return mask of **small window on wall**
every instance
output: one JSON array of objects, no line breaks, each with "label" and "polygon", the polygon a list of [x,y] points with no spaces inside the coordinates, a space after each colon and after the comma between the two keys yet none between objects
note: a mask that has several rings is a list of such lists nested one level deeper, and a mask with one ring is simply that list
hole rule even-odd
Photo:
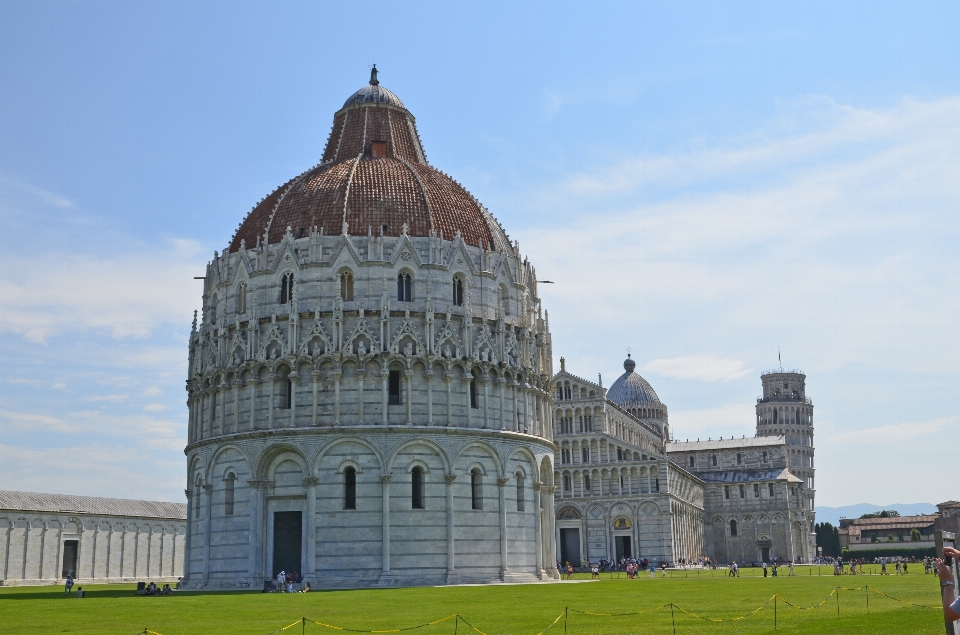
[{"label": "small window on wall", "polygon": [[398,275],[397,287],[398,295],[398,302],[408,302],[412,301],[412,283],[410,273],[403,272]]},{"label": "small window on wall", "polygon": [[656,492],[660,492],[659,478],[654,479],[654,491]]},{"label": "small window on wall", "polygon": [[731,520],[730,523],[730,533],[731,537],[735,537],[738,536],[738,530],[737,521],[735,520]]},{"label": "small window on wall", "polygon": [[765,451],[763,452],[762,453],[762,462],[765,463],[767,462],[767,452]]},{"label": "small window on wall", "polygon": [[571,449],[561,449],[561,460],[563,464],[567,464],[571,463]]},{"label": "small window on wall", "polygon": [[738,486],[739,496],[741,499],[745,498],[745,487],[744,485],[740,485]]},{"label": "small window on wall", "polygon": [[344,301],[353,301],[354,297],[354,282],[352,274],[350,271],[344,271],[340,273],[341,299]]},{"label": "small window on wall", "polygon": [[293,288],[294,278],[293,273],[287,273],[282,276],[281,281],[280,300],[280,304],[286,304],[292,302],[293,296]]},{"label": "small window on wall", "polygon": [[469,384],[470,402],[471,408],[476,409],[478,408],[477,387],[477,379],[476,372],[474,369],[473,374],[473,380]]},{"label": "small window on wall", "polygon": [[717,457],[714,453],[714,455],[711,455],[711,465],[713,466],[717,466],[718,462],[717,461]]},{"label": "small window on wall", "polygon": [[424,509],[424,474],[422,468],[418,466],[412,469],[411,474],[411,505],[413,509]]},{"label": "small window on wall", "polygon": [[753,487],[754,495],[755,499],[760,497],[760,488],[759,484],[754,484]]},{"label": "small window on wall", "polygon": [[584,427],[584,432],[593,432],[592,419],[592,415],[586,415],[583,417]]},{"label": "small window on wall", "polygon": [[525,511],[525,499],[524,482],[525,480],[522,474],[518,472],[516,475],[516,488],[517,510],[519,512]]},{"label": "small window on wall", "polygon": [[564,492],[568,492],[572,491],[572,483],[571,478],[569,474],[565,474],[563,478],[563,482]]},{"label": "small window on wall", "polygon": [[229,516],[234,514],[234,509],[235,487],[236,477],[232,472],[226,476],[225,481],[224,506],[224,515]]},{"label": "small window on wall", "polygon": [[581,452],[582,456],[581,457],[582,463],[590,463],[590,449],[586,447],[581,448]]},{"label": "small window on wall", "polygon": [[399,370],[389,370],[388,387],[388,405],[401,405],[401,374]]},{"label": "small window on wall", "polygon": [[736,458],[738,466],[742,464],[742,455],[741,453],[737,453]]},{"label": "small window on wall", "polygon": [[246,312],[246,283],[240,283],[237,288],[236,297],[236,313],[241,314]]},{"label": "small window on wall", "polygon": [[695,457],[691,455],[688,461],[689,467],[695,467]]},{"label": "small window on wall", "polygon": [[292,380],[288,378],[280,380],[281,391],[280,389],[278,409],[291,409],[293,391]]},{"label": "small window on wall", "polygon": [[453,304],[456,306],[463,306],[463,298],[464,292],[463,285],[463,281],[460,277],[455,277],[453,281]]},{"label": "small window on wall", "polygon": [[772,498],[774,497],[774,487],[773,483],[768,483],[768,496]]},{"label": "small window on wall", "polygon": [[194,510],[194,514],[195,518],[200,518],[201,512],[201,497],[203,490],[202,481],[198,478],[195,484],[195,487],[193,493]]},{"label": "small window on wall", "polygon": [[588,474],[584,474],[583,477],[583,486],[585,493],[589,493],[591,489],[591,484],[590,477]]},{"label": "small window on wall", "polygon": [[730,496],[730,488],[728,485],[724,485],[724,498],[729,500]]},{"label": "small window on wall", "polygon": [[356,470],[352,467],[347,467],[344,471],[344,505],[343,509],[348,510],[356,510]]},{"label": "small window on wall", "polygon": [[482,477],[479,468],[474,468],[471,472],[471,487],[472,509],[477,510],[483,509],[482,490]]}]

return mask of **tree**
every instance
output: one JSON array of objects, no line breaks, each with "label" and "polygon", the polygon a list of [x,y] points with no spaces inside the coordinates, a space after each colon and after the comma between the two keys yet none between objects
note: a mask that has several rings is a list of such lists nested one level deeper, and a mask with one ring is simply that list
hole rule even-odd
[{"label": "tree", "polygon": [[861,515],[860,519],[883,518],[887,518],[900,517],[900,513],[895,510],[883,510],[880,512],[869,513]]},{"label": "tree", "polygon": [[892,542],[894,541],[894,537],[892,533],[889,533],[887,537],[887,542]]},{"label": "tree", "polygon": [[873,543],[877,543],[879,542],[878,535],[876,532],[873,532],[871,536],[871,542]]},{"label": "tree", "polygon": [[815,524],[816,543],[818,547],[822,548],[822,552],[823,556],[840,557],[840,547],[838,529],[828,522]]},{"label": "tree", "polygon": [[920,532],[917,528],[913,528],[910,533],[911,539],[911,541],[921,541],[921,536]]}]

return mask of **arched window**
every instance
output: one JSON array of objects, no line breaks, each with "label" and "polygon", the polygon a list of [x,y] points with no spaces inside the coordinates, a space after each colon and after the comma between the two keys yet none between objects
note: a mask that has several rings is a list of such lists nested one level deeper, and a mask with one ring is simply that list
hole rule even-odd
[{"label": "arched window", "polygon": [[503,312],[505,316],[510,316],[510,300],[506,284],[501,284],[499,288],[500,288],[501,299],[503,308]]},{"label": "arched window", "polygon": [[218,299],[216,295],[211,300],[209,315],[211,324],[216,324],[217,318],[217,309]]},{"label": "arched window", "polygon": [[569,474],[565,474],[563,477],[563,484],[564,492],[568,492],[572,491],[572,485],[571,478]]},{"label": "arched window", "polygon": [[234,515],[234,507],[235,489],[236,475],[230,472],[225,479],[224,510],[224,515],[229,516]]},{"label": "arched window", "polygon": [[246,312],[247,297],[246,299],[247,291],[246,283],[242,282],[237,286],[236,297],[236,314],[242,314]]},{"label": "arched window", "polygon": [[397,298],[399,302],[408,302],[412,301],[412,285],[410,273],[403,272],[398,275],[397,284]]},{"label": "arched window", "polygon": [[519,471],[515,476],[516,478],[516,488],[517,510],[519,512],[525,511],[525,506],[524,477]]},{"label": "arched window", "polygon": [[288,377],[284,377],[279,380],[280,388],[278,409],[290,409],[291,407],[293,396],[293,389],[292,380]]},{"label": "arched window", "polygon": [[354,297],[354,282],[352,273],[347,270],[340,272],[341,299],[344,301],[353,301]]},{"label": "arched window", "polygon": [[352,467],[347,467],[344,471],[344,510],[356,510],[356,470]]},{"label": "arched window", "polygon": [[453,281],[453,304],[456,306],[463,306],[463,297],[464,291],[462,278],[456,276]]},{"label": "arched window", "polygon": [[193,493],[194,501],[194,513],[195,519],[199,519],[201,514],[201,495],[203,491],[202,481],[198,475]]},{"label": "arched window", "polygon": [[589,494],[591,489],[591,483],[589,474],[583,474],[583,488],[586,493]]},{"label": "arched window", "polygon": [[738,530],[737,521],[735,520],[731,520],[730,523],[730,535],[735,538],[738,534]]},{"label": "arched window", "polygon": [[424,474],[422,468],[418,466],[412,469],[411,474],[411,504],[413,509],[424,509]]},{"label": "arched window", "polygon": [[286,304],[292,302],[293,296],[293,290],[294,278],[293,273],[285,273],[281,279],[280,300],[280,304]]},{"label": "arched window", "polygon": [[471,472],[471,487],[472,509],[477,510],[483,509],[482,490],[482,478],[479,468],[474,468]]},{"label": "arched window", "polygon": [[469,382],[470,400],[471,408],[478,409],[477,387],[478,373],[475,368],[472,373],[473,380]]}]

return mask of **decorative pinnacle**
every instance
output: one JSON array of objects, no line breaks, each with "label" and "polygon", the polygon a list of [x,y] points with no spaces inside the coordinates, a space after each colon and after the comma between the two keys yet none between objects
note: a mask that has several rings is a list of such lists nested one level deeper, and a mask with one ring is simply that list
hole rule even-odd
[{"label": "decorative pinnacle", "polygon": [[369,82],[370,85],[377,86],[379,85],[378,75],[378,71],[374,63],[371,70],[371,74]]}]

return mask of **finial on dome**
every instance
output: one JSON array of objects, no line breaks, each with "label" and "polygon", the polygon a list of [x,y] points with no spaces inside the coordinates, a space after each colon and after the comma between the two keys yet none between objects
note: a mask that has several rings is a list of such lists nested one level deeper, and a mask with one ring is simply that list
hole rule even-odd
[{"label": "finial on dome", "polygon": [[636,363],[631,356],[630,350],[628,347],[628,358],[624,361],[623,366],[627,373],[632,373],[636,367]]},{"label": "finial on dome", "polygon": [[378,71],[374,63],[371,70],[371,74],[369,84],[373,86],[378,86],[379,84],[378,75]]},{"label": "finial on dome", "polygon": [[561,372],[565,371],[565,358],[561,356],[560,360]]}]

